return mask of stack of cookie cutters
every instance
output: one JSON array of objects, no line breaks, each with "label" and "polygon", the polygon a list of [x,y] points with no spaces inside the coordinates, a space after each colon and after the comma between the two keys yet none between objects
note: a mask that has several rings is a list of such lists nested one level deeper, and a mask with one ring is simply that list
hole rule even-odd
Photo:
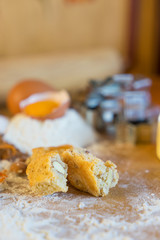
[{"label": "stack of cookie cutters", "polygon": [[81,109],[83,109],[83,115],[89,124],[90,124],[99,131],[104,132],[109,136],[111,136],[117,140],[118,142],[122,142],[135,144],[140,143],[147,143],[154,142],[155,140],[157,121],[158,115],[160,111],[160,107],[157,105],[153,105],[150,92],[150,88],[152,84],[151,79],[141,75],[125,74],[117,74],[106,78],[102,80],[98,80],[94,79],[89,81],[88,92],[85,100]]}]

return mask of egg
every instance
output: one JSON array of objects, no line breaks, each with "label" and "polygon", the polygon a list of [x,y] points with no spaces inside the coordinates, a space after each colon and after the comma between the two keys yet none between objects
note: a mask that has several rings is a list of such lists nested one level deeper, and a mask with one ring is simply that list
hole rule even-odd
[{"label": "egg", "polygon": [[32,80],[26,80],[22,81],[14,86],[10,91],[7,98],[7,103],[8,107],[12,114],[15,114],[21,112],[33,118],[40,119],[38,120],[53,119],[58,118],[63,116],[69,107],[70,105],[70,96],[65,90],[59,91],[54,90],[53,88],[46,84],[38,80]]},{"label": "egg", "polygon": [[69,107],[70,103],[70,97],[68,93],[64,90],[60,91],[53,91],[41,93],[37,93],[32,95],[26,99],[20,102],[20,107],[21,111],[25,113],[27,115],[33,118],[40,119],[38,120],[53,119],[58,118],[63,116]]},{"label": "egg", "polygon": [[27,98],[31,95],[35,93],[39,93],[47,91],[54,91],[54,89],[52,87],[45,83],[37,79],[25,79],[16,84],[9,92],[7,98],[7,104],[8,108],[12,114],[15,114],[22,111],[21,110],[19,104],[21,101]]}]

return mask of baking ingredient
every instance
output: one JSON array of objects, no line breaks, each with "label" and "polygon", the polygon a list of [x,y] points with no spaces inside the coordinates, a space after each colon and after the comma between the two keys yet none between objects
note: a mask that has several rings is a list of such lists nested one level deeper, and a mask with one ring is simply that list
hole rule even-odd
[{"label": "baking ingredient", "polygon": [[[0,143],[0,158],[1,164],[4,160],[5,162],[5,159],[10,160],[10,167],[9,165],[8,169],[0,169],[0,172],[2,172],[1,177],[7,175],[8,175],[9,172],[13,172],[18,174],[25,173],[26,167],[27,167],[26,163],[27,155],[22,153],[18,150],[12,145],[6,143],[2,141]],[[5,175],[4,174],[5,173],[1,171],[6,170]]]},{"label": "baking ingredient", "polygon": [[62,174],[66,173],[65,172],[65,171],[61,164],[56,161],[53,161],[53,164],[52,164],[54,168],[55,170],[56,168],[56,171],[60,172]]},{"label": "baking ingredient", "polygon": [[33,149],[33,151],[32,155],[29,159],[29,163],[27,167],[26,173],[29,180],[30,185],[33,189],[36,194],[41,195],[48,195],[52,194],[56,192],[66,192],[68,191],[67,180],[67,169],[68,169],[67,165],[63,162],[61,157],[58,153],[53,151],[47,152],[44,150],[37,148],[38,149]]},{"label": "baking ingredient", "polygon": [[45,101],[41,101],[33,103],[27,106],[26,107],[24,111],[27,115],[34,117],[43,117],[49,114],[54,109],[58,108],[59,104],[59,103],[51,101],[52,100],[47,100]]},{"label": "baking ingredient", "polygon": [[20,109],[27,115],[33,117],[31,118],[36,118],[42,120],[49,119],[53,119],[58,118],[63,116],[69,107],[70,103],[70,97],[68,93],[64,90],[60,91],[54,91],[50,92],[38,93],[32,95],[25,99],[20,102]]},{"label": "baking ingredient", "polygon": [[12,114],[15,114],[21,111],[20,106],[20,102],[25,99],[32,95],[32,94],[46,92],[50,91],[54,91],[54,88],[53,88],[47,84],[37,79],[24,79],[13,86],[9,92],[7,98],[7,104],[8,108]]},{"label": "baking ingredient", "polygon": [[23,112],[28,116],[42,120],[49,119],[53,119],[61,117],[64,115],[70,104],[70,98],[68,93],[64,90],[60,91],[56,91],[45,83],[35,80],[29,80],[27,81],[23,81],[14,86],[9,93],[7,99],[7,103],[8,107],[12,114],[15,114],[19,112]]},{"label": "baking ingredient", "polygon": [[105,141],[91,147],[92,151],[96,152],[98,156],[105,160],[108,159],[115,160],[120,174],[120,180],[118,186],[112,189],[107,197],[101,198],[95,198],[86,193],[81,192],[70,186],[68,193],[56,193],[52,195],[41,197],[35,196],[30,187],[27,179],[20,177],[9,175],[5,187],[5,191],[0,192],[0,223],[1,229],[0,236],[1,240],[56,240],[62,239],[67,240],[73,239],[76,240],[95,240],[99,239],[104,240],[144,240],[149,239],[156,240],[160,240],[160,204],[159,163],[156,159],[155,154],[155,147],[150,145],[140,146],[131,146],[110,144]]},{"label": "baking ingredient", "polygon": [[79,113],[72,109],[69,109],[63,117],[52,120],[48,119],[42,122],[36,119],[33,119],[23,114],[18,114],[12,118],[9,125],[3,138],[7,142],[12,144],[18,148],[21,152],[31,154],[33,148],[42,147],[40,146],[47,147],[56,146],[68,144],[79,147],[83,147],[92,143],[96,141],[97,135],[93,129],[83,120]]},{"label": "baking ingredient", "polygon": [[0,115],[0,134],[4,134],[7,127],[9,123],[9,119],[6,117],[2,115]]},{"label": "baking ingredient", "polygon": [[94,156],[90,153],[84,149],[80,148],[72,148],[74,149],[69,149],[65,151],[62,154],[63,160],[68,166],[68,179],[72,186],[82,191],[87,192],[97,197],[104,196],[102,197],[106,196],[111,188],[115,187],[118,182],[119,176],[116,167],[117,166],[110,161],[106,161],[105,163],[100,159]]}]

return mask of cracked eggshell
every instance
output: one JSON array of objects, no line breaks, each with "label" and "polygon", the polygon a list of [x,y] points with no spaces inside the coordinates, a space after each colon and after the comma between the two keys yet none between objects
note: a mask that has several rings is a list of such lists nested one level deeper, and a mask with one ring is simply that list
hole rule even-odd
[{"label": "cracked eggshell", "polygon": [[45,115],[40,117],[36,116],[29,115],[30,117],[41,120],[52,119],[60,118],[60,117],[64,116],[70,105],[70,97],[67,91],[63,90],[59,91],[56,91],[40,93],[31,95],[31,96],[26,99],[21,101],[20,103],[20,107],[21,111],[25,113],[25,108],[29,105],[33,103],[35,103],[47,100],[55,102],[59,104],[57,108],[53,108],[53,110],[49,113]]},{"label": "cracked eggshell", "polygon": [[37,79],[26,79],[19,82],[14,86],[11,89],[8,94],[7,99],[7,104],[8,108],[12,114],[15,114],[21,112],[20,106],[20,102],[25,99],[29,97],[31,95],[37,93],[47,92],[50,91],[54,91],[54,88],[43,82]]}]

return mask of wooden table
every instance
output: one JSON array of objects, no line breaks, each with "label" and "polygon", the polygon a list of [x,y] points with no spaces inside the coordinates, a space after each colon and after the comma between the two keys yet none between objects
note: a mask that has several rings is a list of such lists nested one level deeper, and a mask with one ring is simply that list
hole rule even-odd
[{"label": "wooden table", "polygon": [[152,81],[152,85],[151,90],[152,99],[153,103],[159,104],[160,106],[160,76],[155,76],[151,77]]},{"label": "wooden table", "polygon": [[[69,189],[68,193],[56,193],[51,196],[41,197],[35,196],[30,189],[26,178],[8,178],[7,190],[0,192],[0,227],[1,231],[0,236],[0,240],[26,240],[30,239],[34,240],[39,239],[54,240],[58,239],[93,240],[114,240],[144,240],[149,239],[156,240],[160,240],[160,162],[156,157],[154,145],[139,145],[135,146],[119,145],[104,141],[89,147],[93,152],[104,160],[113,160],[117,165],[120,177],[118,185],[110,191],[109,195],[103,198],[96,198],[86,193],[81,192],[71,187]],[[153,84],[151,88],[153,103],[160,104],[160,77],[153,77]]]},{"label": "wooden table", "polygon": [[17,240],[39,239],[54,240],[58,239],[93,240],[114,240],[112,239],[121,240],[144,240],[149,239],[156,240],[160,240],[160,162],[155,155],[155,146],[151,145],[141,146],[136,146],[118,145],[105,141],[90,147],[91,151],[104,160],[111,159],[117,164],[120,177],[118,185],[110,191],[108,196],[101,198],[97,198],[70,187],[68,193],[56,193],[51,196],[41,197],[36,196],[30,191],[27,180],[21,178],[8,180],[8,190],[4,191],[0,193],[0,214],[1,240],[5,239],[10,240],[16,239]]}]

